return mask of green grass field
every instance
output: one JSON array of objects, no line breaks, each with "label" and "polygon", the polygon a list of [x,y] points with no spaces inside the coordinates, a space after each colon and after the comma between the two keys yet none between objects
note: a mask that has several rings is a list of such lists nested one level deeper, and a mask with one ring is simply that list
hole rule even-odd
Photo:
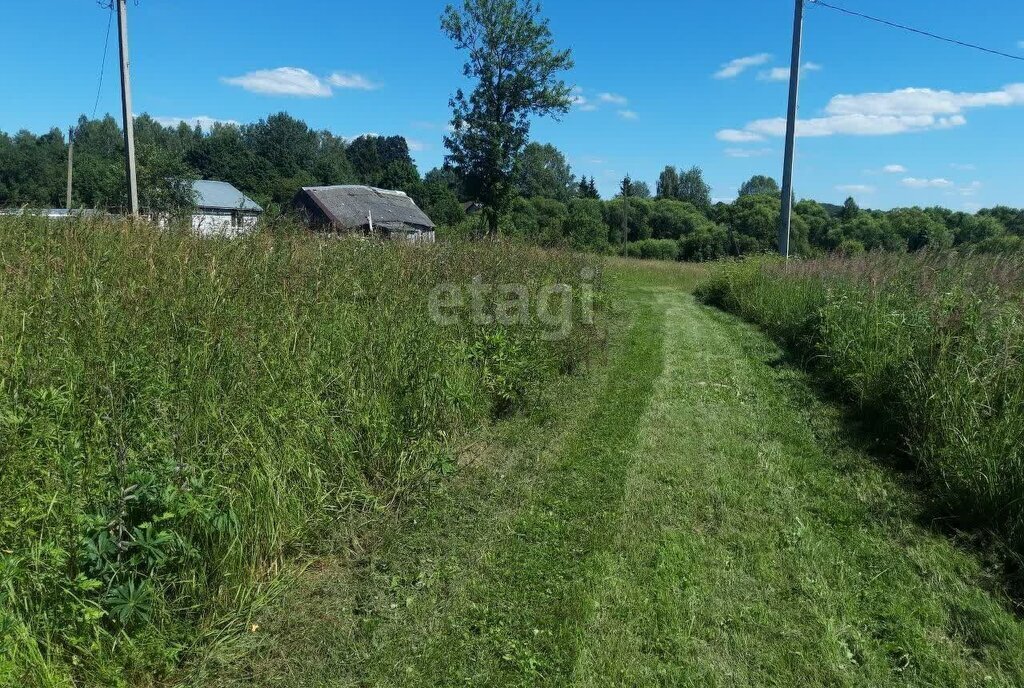
[{"label": "green grass field", "polygon": [[856,424],[841,407],[819,399],[813,379],[790,365],[782,351],[753,327],[697,302],[689,291],[705,274],[696,267],[615,261],[609,270],[613,299],[609,347],[603,359],[550,387],[541,407],[493,426],[460,458],[461,469],[424,503],[368,527],[342,554],[316,559],[292,578],[282,597],[251,625],[242,658],[220,663],[214,655],[192,669],[204,684],[226,686],[566,686],[1018,686],[1024,683],[1024,626],[997,565],[971,542],[934,527],[928,498],[913,474],[896,470],[872,426]]},{"label": "green grass field", "polygon": [[[1020,530],[1020,268],[1011,261],[953,257],[699,266],[539,251],[511,243],[387,245],[270,231],[239,241],[207,240],[130,225],[61,225],[16,218],[0,227],[0,686],[282,686],[1024,686],[1024,622],[1012,567]],[[521,314],[516,284],[537,302]],[[437,285],[448,285],[444,315],[439,318]]]},{"label": "green grass field", "polygon": [[[540,392],[601,350],[601,265],[591,256],[537,250],[511,243],[412,245],[322,239],[284,230],[263,232],[239,241],[205,239],[137,224],[52,223],[27,217],[0,220],[0,686],[156,685],[173,680],[178,666],[235,643],[252,613],[283,583],[279,572],[297,559],[345,547],[347,533],[420,499],[456,467],[459,449],[496,418],[531,411]],[[511,285],[536,298],[523,318],[518,307],[504,310],[500,285]],[[574,286],[573,299],[550,292],[543,313],[539,296],[555,284]],[[434,299],[436,286],[457,285],[462,294]]]}]

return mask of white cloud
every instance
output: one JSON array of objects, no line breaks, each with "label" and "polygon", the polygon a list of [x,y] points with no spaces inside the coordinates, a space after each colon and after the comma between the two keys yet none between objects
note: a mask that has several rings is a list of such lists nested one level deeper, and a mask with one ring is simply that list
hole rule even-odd
[{"label": "white cloud", "polygon": [[[586,95],[584,89],[579,86],[574,86],[571,91],[570,98],[571,104],[577,109],[581,111],[591,112],[599,109],[603,105],[609,105],[624,108],[628,105],[629,101],[627,97],[613,92],[601,92],[591,96]],[[631,111],[622,109],[618,114]],[[634,118],[625,115],[628,118]]]},{"label": "white cloud", "polygon": [[726,148],[724,152],[728,157],[739,158],[746,158],[761,157],[771,155],[774,151],[770,148],[760,148],[756,149],[738,148]]},{"label": "white cloud", "polygon": [[974,181],[967,185],[958,188],[957,191],[960,195],[967,197],[975,196],[981,190],[983,186],[982,182],[978,181]]},{"label": "white cloud", "polygon": [[837,185],[835,189],[845,193],[856,194],[856,193],[863,194],[868,194],[875,193],[876,189],[875,187],[869,185],[855,184],[848,184],[846,185]]},{"label": "white cloud", "polygon": [[606,164],[607,161],[600,158],[592,157],[584,159],[584,162],[594,165],[601,165]]},{"label": "white cloud", "polygon": [[731,129],[718,131],[715,137],[719,140],[731,143],[745,143],[763,141],[764,137],[758,134],[746,131]]},{"label": "white cloud", "polygon": [[[804,137],[817,137],[837,135],[870,136],[891,135],[911,132],[953,128],[965,125],[967,121],[963,113],[971,108],[998,107],[1024,105],[1024,83],[1009,85],[998,91],[973,93],[911,88],[885,93],[870,93],[855,95],[837,95],[826,105],[824,117],[797,120],[797,135]],[[786,120],[782,117],[751,121],[742,130],[730,129],[720,131],[717,137],[735,136],[737,131],[760,136],[785,136]]]},{"label": "white cloud", "polygon": [[406,136],[406,141],[410,151],[416,152],[420,152],[426,150],[431,147],[428,143],[415,139],[407,138]]},{"label": "white cloud", "polygon": [[[791,69],[788,67],[776,67],[769,70],[760,72],[757,79],[769,81],[789,81]],[[822,65],[812,62],[808,62],[803,65],[801,72],[805,74],[810,72],[819,71],[823,69]]]},{"label": "white cloud", "polygon": [[583,89],[578,86],[574,86],[570,96],[570,101],[573,106],[582,111],[593,111],[597,109],[597,105],[583,95]]},{"label": "white cloud", "polygon": [[[966,120],[960,115],[938,118],[928,115],[907,117],[899,116],[874,116],[859,114],[850,114],[801,120],[797,121],[797,135],[801,137],[822,137],[836,135],[871,136],[888,135],[935,129],[947,129],[966,124]],[[781,118],[757,120],[748,124],[744,130],[764,136],[785,136],[786,120]]]},{"label": "white cloud", "polygon": [[582,111],[589,112],[595,111],[599,108],[597,105],[589,101],[585,98],[581,96],[577,96],[574,100],[574,104],[577,105],[578,109]]},{"label": "white cloud", "polygon": [[333,94],[330,85],[305,69],[290,67],[282,67],[277,69],[267,70],[258,70],[236,77],[229,77],[222,79],[225,83],[240,87],[250,92],[268,95],[282,95],[306,97],[329,97]]},{"label": "white cloud", "polygon": [[364,76],[356,73],[350,73],[336,72],[328,78],[329,83],[336,87],[345,89],[368,90],[375,90],[381,87]]},{"label": "white cloud", "polygon": [[628,120],[635,120],[639,119],[638,113],[632,110],[624,109],[626,110],[619,110],[617,114],[622,118]]},{"label": "white cloud", "polygon": [[908,171],[906,167],[902,165],[898,164],[891,164],[885,166],[882,171],[886,173],[893,174],[902,174]]},{"label": "white cloud", "polygon": [[628,100],[626,97],[613,93],[605,92],[598,95],[598,99],[603,103],[607,103],[622,106],[628,105]]},{"label": "white cloud", "polygon": [[718,72],[713,75],[715,79],[729,79],[737,77],[749,68],[763,65],[771,59],[771,54],[767,53],[763,53],[735,59],[723,65]]},{"label": "white cloud", "polygon": [[961,171],[973,171],[976,169],[976,165],[972,164],[965,164],[951,163],[950,166],[953,169]]},{"label": "white cloud", "polygon": [[204,115],[185,118],[169,116],[153,117],[155,121],[166,127],[178,127],[182,122],[191,127],[199,126],[205,131],[210,131],[215,124],[239,126],[239,122],[234,120],[213,118]]},{"label": "white cloud", "polygon": [[758,76],[758,79],[770,81],[784,81],[789,80],[791,69],[786,67],[777,67],[770,70],[761,72]]},{"label": "white cloud", "polygon": [[237,77],[226,77],[221,80],[228,84],[240,87],[250,92],[267,95],[279,95],[305,97],[330,97],[334,94],[332,87],[343,89],[374,90],[381,87],[360,74],[337,72],[322,78],[305,69],[293,67],[281,67],[274,69],[253,71]]},{"label": "white cloud", "polygon": [[910,177],[902,179],[902,184],[910,188],[920,189],[931,188],[949,188],[955,186],[953,182],[943,178],[929,179],[925,179]]},{"label": "white cloud", "polygon": [[970,108],[1024,104],[1024,84],[1014,84],[997,91],[975,93],[943,91],[924,88],[910,88],[884,93],[868,93],[856,95],[837,95],[828,104],[825,111],[831,115],[844,115],[895,116],[899,117],[957,115]]}]

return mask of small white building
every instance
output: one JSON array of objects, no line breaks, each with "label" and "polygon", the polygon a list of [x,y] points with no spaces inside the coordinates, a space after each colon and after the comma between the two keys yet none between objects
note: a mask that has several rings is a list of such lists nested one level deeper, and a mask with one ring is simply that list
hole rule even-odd
[{"label": "small white building", "polygon": [[248,232],[255,228],[258,221],[263,212],[261,206],[227,182],[200,180],[193,183],[193,194],[196,206],[192,215],[192,229],[203,236],[217,235],[222,236],[231,236]]}]

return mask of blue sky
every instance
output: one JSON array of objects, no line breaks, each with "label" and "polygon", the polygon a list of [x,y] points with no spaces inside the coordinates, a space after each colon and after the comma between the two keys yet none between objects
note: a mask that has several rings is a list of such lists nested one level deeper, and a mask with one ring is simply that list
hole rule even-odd
[{"label": "blue sky", "polygon": [[[442,162],[448,97],[461,83],[461,57],[438,30],[444,2],[421,0],[361,3],[316,0],[294,3],[265,0],[141,0],[129,8],[135,111],[166,119],[205,117],[246,123],[282,110],[343,136],[371,133],[406,135],[423,172]],[[741,181],[758,172],[780,177],[783,146],[779,120],[785,113],[792,6],[790,0],[739,0],[701,3],[675,0],[549,0],[543,4],[558,43],[573,50],[577,66],[566,79],[577,88],[577,105],[561,122],[537,121],[533,140],[553,143],[566,153],[576,174],[594,175],[603,194],[609,197],[625,172],[652,185],[664,164],[703,166],[716,199],[732,199]],[[852,193],[863,206],[940,205],[967,210],[1001,203],[1024,207],[1024,63],[966,50],[808,6],[806,28],[796,183],[798,195],[838,203]],[[0,27],[0,129],[44,131],[92,113],[109,13],[91,0],[6,2]],[[1024,56],[1024,2],[999,0],[968,5],[958,0],[833,0],[837,4]],[[112,34],[98,113],[119,112],[115,30]]]}]

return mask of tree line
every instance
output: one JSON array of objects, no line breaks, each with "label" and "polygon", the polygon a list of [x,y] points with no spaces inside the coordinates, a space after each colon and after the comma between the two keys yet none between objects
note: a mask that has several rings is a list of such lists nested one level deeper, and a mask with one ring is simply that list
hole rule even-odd
[{"label": "tree line", "polygon": [[[363,184],[406,191],[449,234],[476,237],[489,231],[486,217],[466,215],[462,203],[478,200],[472,179],[451,163],[420,175],[403,136],[364,136],[348,141],[327,131],[318,131],[284,112],[250,125],[216,124],[208,130],[186,125],[165,126],[145,114],[135,119],[141,196],[145,208],[176,209],[191,203],[187,190],[192,179],[211,179],[230,182],[271,210],[286,210],[299,188],[312,185]],[[500,232],[546,246],[566,245],[582,250],[604,252],[626,248],[633,256],[700,261],[775,250],[781,195],[774,179],[760,174],[743,183],[734,203],[714,203],[700,167],[665,167],[651,189],[647,183],[626,176],[612,200],[600,200],[593,175],[577,177],[564,154],[553,145],[529,142],[514,159],[509,176],[509,206],[497,215]],[[902,208],[889,211],[861,210],[851,198],[841,207],[803,199],[794,206],[792,249],[799,256],[834,250],[849,253],[876,249],[910,251],[926,247],[945,248],[967,244],[993,250],[1018,248],[1024,235],[1024,210],[998,207],[971,214],[940,208]],[[0,206],[63,207],[68,143],[60,130],[37,135],[24,131],[11,135],[0,132]],[[114,209],[126,206],[123,161],[123,135],[116,121],[109,116],[101,119],[80,118],[75,132],[75,207]]]},{"label": "tree line", "polygon": [[[208,130],[183,124],[167,127],[146,114],[134,119],[141,206],[154,211],[176,210],[192,205],[191,182],[199,178],[229,182],[272,211],[287,209],[298,190],[305,185],[364,184],[406,191],[439,223],[454,223],[462,219],[462,207],[442,175],[421,177],[403,136],[362,136],[350,141],[329,132],[316,130],[286,113],[278,113],[250,125],[215,124]],[[13,135],[0,132],[0,206],[65,207],[68,143],[62,130],[54,129],[39,136],[24,130]],[[91,120],[82,116],[74,129],[74,170],[73,207],[116,210],[127,206],[122,129],[111,116]]]}]

